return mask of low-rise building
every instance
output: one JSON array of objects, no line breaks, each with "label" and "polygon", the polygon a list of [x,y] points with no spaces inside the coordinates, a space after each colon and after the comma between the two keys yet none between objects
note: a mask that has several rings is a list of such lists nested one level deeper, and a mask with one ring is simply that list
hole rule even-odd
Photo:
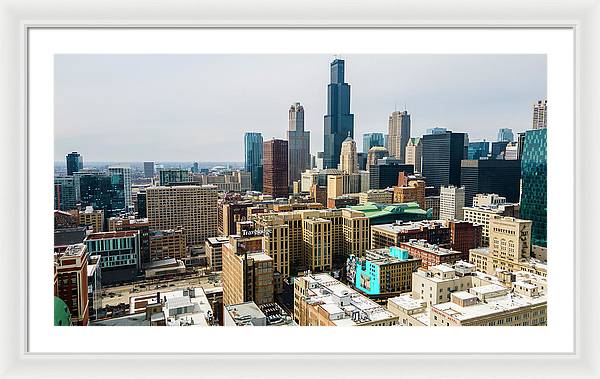
[{"label": "low-rise building", "polygon": [[211,271],[222,271],[222,248],[225,243],[229,242],[229,237],[224,237],[219,236],[217,237],[212,237],[208,238],[205,242],[205,250],[207,261],[208,266]]},{"label": "low-rise building", "polygon": [[54,254],[54,260],[56,277],[55,282],[55,295],[65,302],[70,312],[72,325],[87,326],[89,321],[88,286],[88,248],[83,244],[68,245],[62,252]]},{"label": "low-rise building", "polygon": [[179,260],[185,259],[187,255],[186,250],[186,234],[184,229],[178,228],[180,229],[162,230],[155,230],[150,233],[150,260],[152,261],[163,260],[169,258],[173,258]]},{"label": "low-rise building", "polygon": [[361,192],[359,195],[359,204],[373,203],[384,204],[392,204],[394,201],[394,196],[393,191],[372,189],[366,192]]},{"label": "low-rise building", "polygon": [[399,221],[387,224],[375,225],[371,227],[371,248],[379,248],[393,246],[398,246],[403,242],[407,242],[413,239],[421,240],[425,240],[429,243],[444,247],[450,247],[451,241],[451,235],[450,228],[444,222],[437,220],[423,220],[425,221],[407,222]]},{"label": "low-rise building", "polygon": [[225,306],[224,319],[224,326],[292,326],[296,325],[290,316],[287,315],[280,306],[275,303],[264,304],[260,306],[251,301],[246,303],[234,304]]},{"label": "low-rise building", "polygon": [[407,242],[400,243],[400,247],[407,250],[410,255],[422,260],[422,267],[426,268],[444,263],[452,264],[453,263],[463,259],[466,255],[462,252],[444,248],[431,244],[424,240],[411,240]]},{"label": "low-rise building", "polygon": [[137,229],[130,231],[93,233],[85,238],[84,242],[89,253],[93,255],[101,255],[100,263],[102,271],[102,285],[107,284],[120,283],[132,281],[141,270],[140,243],[140,233]]},{"label": "low-rise building", "polygon": [[513,204],[501,202],[496,198],[488,198],[482,195],[481,199],[474,197],[474,205],[470,207],[464,207],[463,210],[464,220],[482,226],[482,246],[489,246],[490,222],[491,219],[504,216],[517,217],[519,212],[519,208],[518,204]]}]

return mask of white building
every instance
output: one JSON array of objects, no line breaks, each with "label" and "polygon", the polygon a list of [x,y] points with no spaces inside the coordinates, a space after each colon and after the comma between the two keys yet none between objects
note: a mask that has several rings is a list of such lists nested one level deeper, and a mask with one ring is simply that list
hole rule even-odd
[{"label": "white building", "polygon": [[465,204],[465,187],[458,187],[452,186],[444,187],[442,186],[440,190],[440,219],[445,220],[463,220],[463,208]]}]

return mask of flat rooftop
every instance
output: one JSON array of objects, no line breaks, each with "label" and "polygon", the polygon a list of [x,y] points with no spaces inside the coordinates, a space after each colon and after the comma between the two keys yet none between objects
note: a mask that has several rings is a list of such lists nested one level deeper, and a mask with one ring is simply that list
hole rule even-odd
[{"label": "flat rooftop", "polygon": [[139,234],[139,230],[130,230],[126,231],[118,231],[106,232],[92,233],[86,237],[86,241],[91,240],[111,239],[116,238],[120,238],[133,237],[138,234]]}]

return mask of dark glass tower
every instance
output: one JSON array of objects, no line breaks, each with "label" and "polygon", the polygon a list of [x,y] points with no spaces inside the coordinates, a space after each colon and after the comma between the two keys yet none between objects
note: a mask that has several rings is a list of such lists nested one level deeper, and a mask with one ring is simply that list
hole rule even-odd
[{"label": "dark glass tower", "polygon": [[261,133],[251,132],[246,132],[244,138],[245,167],[245,171],[249,172],[251,176],[251,182],[252,190],[262,192],[263,188],[263,138]]},{"label": "dark glass tower", "polygon": [[532,245],[547,246],[547,137],[546,128],[526,131],[524,142],[523,153],[521,160],[522,192],[521,198],[520,213],[521,219],[532,220]]},{"label": "dark glass tower", "polygon": [[464,133],[455,133],[448,131],[441,133],[424,135],[422,139],[422,173],[425,178],[427,186],[432,186],[438,189],[442,186],[454,185],[461,186],[461,161],[466,158],[468,147],[468,136]]},{"label": "dark glass tower", "polygon": [[494,193],[507,198],[508,202],[515,203],[519,203],[521,168],[520,160],[495,160],[463,160],[461,164],[461,186],[465,186],[465,206],[472,206],[473,198],[476,194],[485,194]]},{"label": "dark glass tower", "polygon": [[82,207],[91,206],[95,209],[104,210],[106,219],[120,214],[126,208],[125,201],[125,189],[123,173],[114,173],[110,175],[98,172],[90,172],[80,176],[79,181],[81,201]]},{"label": "dark glass tower", "polygon": [[80,154],[76,152],[72,152],[66,156],[67,175],[71,176],[75,172],[80,171],[83,167],[83,159]]},{"label": "dark glass tower", "polygon": [[324,168],[337,168],[339,162],[342,142],[349,136],[354,138],[354,115],[350,113],[350,85],[344,82],[345,62],[340,59],[335,59],[330,65],[330,83],[327,90],[327,113],[324,117]]}]

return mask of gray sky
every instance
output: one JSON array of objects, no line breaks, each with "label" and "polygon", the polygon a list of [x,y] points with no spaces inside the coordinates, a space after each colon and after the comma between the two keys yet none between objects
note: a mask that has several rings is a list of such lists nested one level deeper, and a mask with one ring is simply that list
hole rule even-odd
[{"label": "gray sky", "polygon": [[[334,55],[304,55],[57,55],[55,59],[55,161],[62,161],[68,152],[79,151],[86,161],[243,161],[243,134],[247,131],[262,131],[264,139],[285,138],[289,105],[299,100],[305,108],[305,128],[311,132],[311,154],[323,149],[323,116],[326,110],[326,87],[329,81],[329,64]],[[469,134],[470,140],[495,140],[498,128],[511,127],[515,133],[530,128],[533,102],[546,97],[546,55],[342,55],[346,62],[346,80],[351,86],[351,109],[355,116],[355,138],[361,151],[363,133],[387,131],[388,116],[395,108],[408,110],[411,115],[413,136],[421,136],[428,127],[439,126]]]}]

